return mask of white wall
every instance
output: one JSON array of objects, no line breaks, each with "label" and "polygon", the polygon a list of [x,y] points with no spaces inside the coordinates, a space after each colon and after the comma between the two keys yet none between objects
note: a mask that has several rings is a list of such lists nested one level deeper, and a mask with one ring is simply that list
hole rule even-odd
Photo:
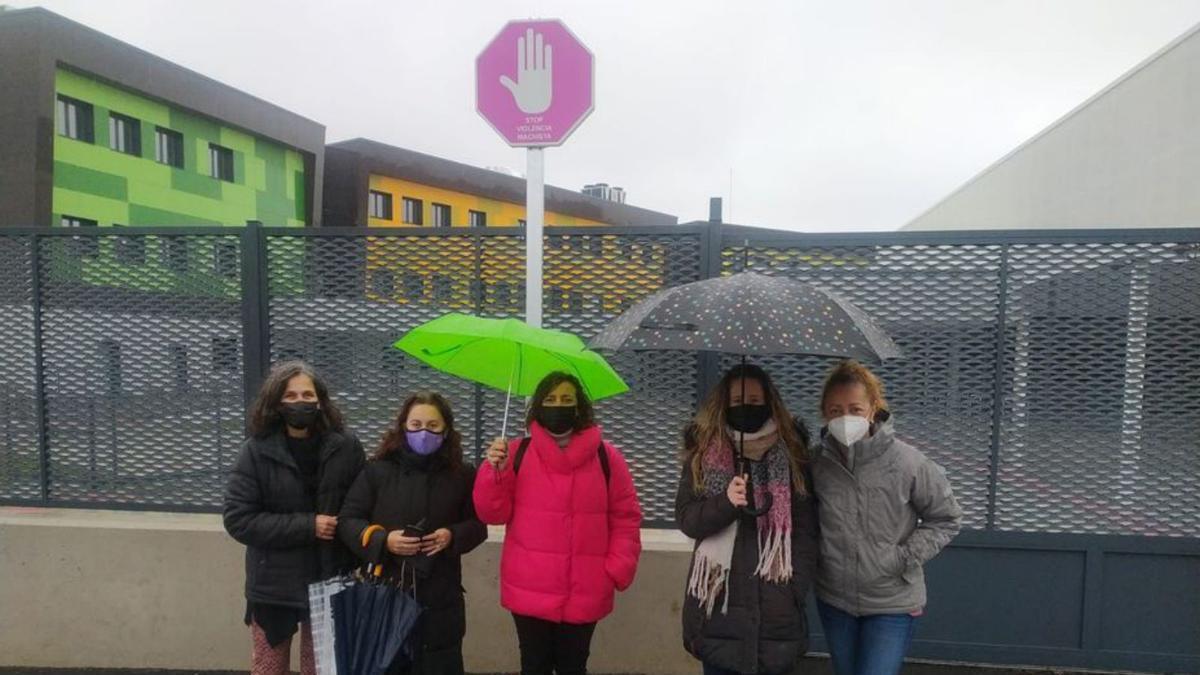
[{"label": "white wall", "polygon": [[[138,668],[205,670],[243,670],[249,666],[250,635],[243,623],[243,548],[226,534],[217,515],[147,513],[0,507],[0,667]],[[591,667],[596,672],[672,675],[699,672],[698,663],[682,650],[680,614],[691,542],[675,531],[643,530],[644,550],[634,586],[618,596],[615,613],[600,623],[593,643]],[[512,616],[498,605],[498,575],[501,528],[492,528],[489,541],[463,559],[468,608],[468,633],[464,646],[467,672],[514,672],[519,666]]]},{"label": "white wall", "polygon": [[904,230],[928,230],[1200,227],[1200,25],[1031,140],[906,225]]}]

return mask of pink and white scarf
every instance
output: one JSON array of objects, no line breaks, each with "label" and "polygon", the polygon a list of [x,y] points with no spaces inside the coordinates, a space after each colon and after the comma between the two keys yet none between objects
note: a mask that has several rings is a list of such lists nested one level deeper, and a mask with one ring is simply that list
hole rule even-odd
[{"label": "pink and white scarf", "polygon": [[[751,480],[754,492],[754,503],[761,504],[769,491],[774,501],[769,511],[757,519],[758,563],[753,573],[771,583],[788,583],[792,577],[791,540],[792,529],[791,514],[792,485],[788,449],[781,441],[774,421],[769,421],[760,431],[745,435],[743,442],[748,456],[755,456],[766,448],[761,461],[751,464]],[[726,613],[728,606],[728,582],[738,527],[742,521],[740,517],[722,531],[701,541],[696,548],[688,589],[689,594],[698,599],[707,616],[711,616],[718,597],[724,593],[725,597],[721,612]],[[734,475],[734,449],[725,441],[709,447],[701,459],[704,478],[703,496],[724,495]],[[730,431],[728,435],[738,442],[738,433]]]}]

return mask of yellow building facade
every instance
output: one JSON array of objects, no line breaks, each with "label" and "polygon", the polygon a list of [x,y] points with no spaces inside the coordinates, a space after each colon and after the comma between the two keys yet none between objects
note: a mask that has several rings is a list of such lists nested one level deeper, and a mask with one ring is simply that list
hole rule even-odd
[{"label": "yellow building facade", "polygon": [[[521,178],[363,139],[335,143],[326,147],[326,225],[365,225],[371,228],[425,228],[431,235],[391,233],[366,239],[366,297],[390,305],[432,304],[449,309],[513,315],[523,310],[524,244],[518,237],[443,236],[448,229],[511,228],[525,224],[525,181]],[[666,252],[650,237],[578,232],[549,239],[544,254],[544,292],[546,312],[614,311],[664,284]],[[551,235],[556,227],[610,227],[665,226],[677,224],[676,217],[548,185],[545,189],[545,221]]]},{"label": "yellow building facade", "polygon": [[[524,222],[526,212],[524,204],[513,203],[481,195],[441,188],[383,175],[371,174],[369,178],[369,191],[387,196],[392,206],[389,218],[380,218],[368,211],[368,227],[434,226],[435,222],[435,208],[440,207],[448,208],[451,227],[470,227],[472,212],[484,214],[486,226],[516,226]],[[551,211],[545,213],[545,223],[549,226],[598,226],[606,224],[600,221]],[[405,199],[414,200],[420,203],[421,214],[414,224],[405,220],[406,211],[404,205]]]}]

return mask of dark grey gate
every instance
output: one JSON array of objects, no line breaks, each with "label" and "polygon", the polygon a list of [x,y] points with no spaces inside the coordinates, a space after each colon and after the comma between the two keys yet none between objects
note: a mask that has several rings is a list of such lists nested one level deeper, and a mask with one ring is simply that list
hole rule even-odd
[{"label": "dark grey gate", "polygon": [[[842,293],[876,316],[904,349],[907,357],[881,368],[901,432],[947,468],[966,513],[967,530],[929,569],[931,603],[913,651],[920,657],[1014,663],[1187,671],[1200,668],[1200,230],[1019,233],[807,235],[707,224],[668,228],[552,229],[546,239],[545,323],[586,337],[638,299],[664,286],[750,269],[812,281]],[[518,317],[524,307],[524,242],[521,230],[308,230],[251,226],[243,228],[0,229],[0,504],[217,511],[225,472],[241,441],[245,407],[271,360],[304,357],[325,373],[365,446],[373,446],[408,391],[433,387],[450,395],[472,451],[499,431],[503,396],[429,371],[388,347],[404,330],[449,310]],[[679,431],[724,365],[716,357],[686,353],[620,354],[613,360],[633,391],[600,406],[601,421],[630,458],[649,526],[672,527]],[[793,410],[817,425],[815,394],[829,359],[774,356],[760,361],[778,375]]]}]

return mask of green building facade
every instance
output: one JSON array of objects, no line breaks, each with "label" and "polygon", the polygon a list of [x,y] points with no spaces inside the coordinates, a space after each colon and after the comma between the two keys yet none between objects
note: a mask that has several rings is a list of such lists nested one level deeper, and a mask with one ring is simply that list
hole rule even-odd
[{"label": "green building facade", "polygon": [[[107,226],[242,225],[253,219],[267,225],[306,225],[305,164],[301,152],[59,67],[56,76],[56,130],[54,152],[52,223],[61,224],[67,219]],[[233,159],[230,166],[214,168],[224,157]],[[69,128],[64,115],[72,116],[77,125]],[[218,177],[220,168],[233,170]],[[80,129],[78,124],[90,125],[91,129]],[[72,114],[65,103],[76,108]],[[125,135],[132,129],[136,137]]]},{"label": "green building facade", "polygon": [[[65,227],[210,226],[243,225],[252,220],[274,226],[306,226],[306,162],[299,151],[61,67],[55,77],[52,224]],[[140,234],[132,228],[128,236],[81,237],[57,240],[51,258],[57,279],[74,278],[90,283],[154,291],[169,291],[234,296],[240,280],[240,251],[236,232],[227,237],[160,236]]]}]

